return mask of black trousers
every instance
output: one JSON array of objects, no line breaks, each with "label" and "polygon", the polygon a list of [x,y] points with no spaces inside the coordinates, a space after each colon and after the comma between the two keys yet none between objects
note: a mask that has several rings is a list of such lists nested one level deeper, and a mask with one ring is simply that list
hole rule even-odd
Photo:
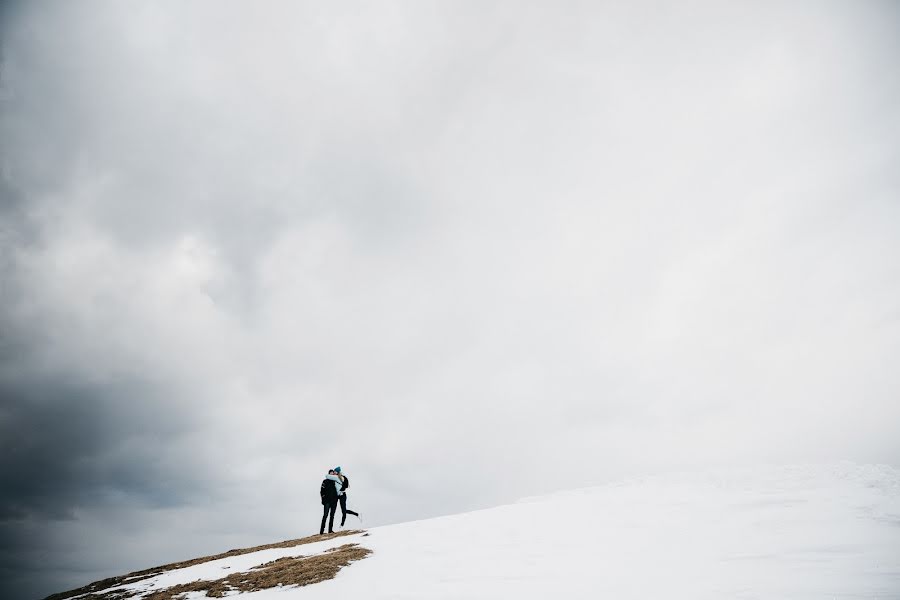
[{"label": "black trousers", "polygon": [[358,517],[359,515],[357,512],[347,509],[346,504],[346,494],[339,495],[339,501],[342,513],[341,526],[345,525],[347,513]]},{"label": "black trousers", "polygon": [[320,530],[320,534],[325,533],[325,528],[326,520],[330,514],[330,519],[328,525],[328,532],[333,534],[333,527],[337,504],[337,500],[334,501],[323,503],[323,515]]}]

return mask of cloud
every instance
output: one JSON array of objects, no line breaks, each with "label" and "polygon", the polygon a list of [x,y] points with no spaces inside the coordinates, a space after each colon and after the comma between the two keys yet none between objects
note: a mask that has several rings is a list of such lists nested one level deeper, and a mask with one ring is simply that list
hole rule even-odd
[{"label": "cloud", "polygon": [[896,9],[886,4],[671,8],[574,3],[564,11],[539,3],[393,5],[166,3],[137,8],[101,3],[6,5],[0,87],[3,306],[0,341],[2,511],[5,595],[37,596],[152,563],[307,533],[319,522],[314,490],[324,468],[341,462],[355,482],[351,502],[372,525],[455,512],[641,472],[734,463],[848,459],[898,463],[896,377],[889,363],[898,346],[898,230]]}]

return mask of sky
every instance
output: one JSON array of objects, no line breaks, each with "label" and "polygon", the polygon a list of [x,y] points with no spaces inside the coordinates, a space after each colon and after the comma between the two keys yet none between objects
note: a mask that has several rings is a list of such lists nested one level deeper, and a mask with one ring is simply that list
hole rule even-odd
[{"label": "sky", "polygon": [[894,2],[441,2],[5,2],[0,14],[0,597],[37,598],[133,569],[316,532],[321,510],[316,491],[327,468],[341,464],[352,481],[349,502],[371,526],[514,502],[517,498],[644,474],[737,465],[848,461],[900,465],[900,58],[900,8]]}]

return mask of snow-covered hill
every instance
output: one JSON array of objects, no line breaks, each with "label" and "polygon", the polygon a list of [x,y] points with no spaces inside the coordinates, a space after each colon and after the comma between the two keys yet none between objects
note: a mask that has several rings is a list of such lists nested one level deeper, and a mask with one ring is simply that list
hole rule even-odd
[{"label": "snow-covered hill", "polygon": [[[286,556],[324,556],[325,551],[340,547],[372,550],[368,556],[358,555],[332,579],[301,587],[282,586],[244,594],[247,598],[287,600],[517,598],[692,599],[829,599],[833,598],[900,599],[900,472],[887,466],[862,466],[845,463],[831,466],[762,468],[651,477],[520,501],[516,504],[464,514],[376,528],[346,536],[285,548],[272,548],[177,569],[117,589],[148,594],[197,580],[216,580]],[[204,592],[189,592],[184,598],[205,598]]]}]

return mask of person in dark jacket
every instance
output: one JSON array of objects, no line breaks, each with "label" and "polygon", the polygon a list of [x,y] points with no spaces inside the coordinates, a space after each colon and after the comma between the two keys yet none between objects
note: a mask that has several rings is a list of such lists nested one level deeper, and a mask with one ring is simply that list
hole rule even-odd
[{"label": "person in dark jacket", "polygon": [[333,533],[333,525],[341,486],[342,482],[334,470],[329,470],[328,474],[321,484],[321,498],[323,506],[323,515],[320,528],[320,534],[324,534],[326,521],[330,513],[330,519],[328,522],[328,532]]},{"label": "person in dark jacket", "polygon": [[339,501],[342,513],[341,528],[345,525],[347,514],[350,514],[355,516],[361,520],[359,513],[352,510],[347,509],[347,498],[346,491],[349,486],[349,480],[341,471],[341,467],[339,466],[333,470],[341,481],[341,487],[339,491]]}]

